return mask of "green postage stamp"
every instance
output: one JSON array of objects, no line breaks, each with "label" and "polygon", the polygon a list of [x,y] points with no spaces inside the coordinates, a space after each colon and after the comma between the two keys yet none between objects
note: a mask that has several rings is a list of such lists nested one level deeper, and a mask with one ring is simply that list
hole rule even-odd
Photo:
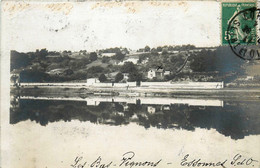
[{"label": "green postage stamp", "polygon": [[257,55],[259,51],[252,47],[258,45],[260,40],[258,36],[259,18],[260,18],[259,9],[257,9],[257,2],[222,2],[222,31],[222,37],[221,35],[223,45],[229,45],[234,53],[238,56],[243,59],[249,60],[253,59]]},{"label": "green postage stamp", "polygon": [[[243,44],[247,43],[254,44],[256,43],[256,25],[255,27],[256,20],[255,11],[251,10],[251,11],[247,9],[255,9],[256,7],[256,3],[254,2],[250,2],[244,3],[246,2],[233,3],[223,2],[222,5],[222,43],[225,44],[229,44],[228,42],[229,38],[233,43],[235,42]],[[248,38],[244,39],[245,38],[248,33]],[[230,27],[228,31],[228,29],[229,25]]]}]

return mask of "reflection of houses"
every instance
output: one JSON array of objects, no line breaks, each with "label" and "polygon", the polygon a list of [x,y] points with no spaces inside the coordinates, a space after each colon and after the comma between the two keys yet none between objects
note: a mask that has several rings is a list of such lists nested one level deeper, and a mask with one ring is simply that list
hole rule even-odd
[{"label": "reflection of houses", "polygon": [[164,69],[158,68],[160,69],[150,69],[148,72],[148,77],[147,75],[148,79],[164,79],[165,75],[170,75],[170,71],[165,71]]},{"label": "reflection of houses", "polygon": [[147,106],[147,112],[151,114],[155,114],[154,113],[159,110],[162,111],[169,111],[170,109],[170,105],[163,105],[157,106],[157,109],[155,105],[158,105],[156,104],[152,106]]},{"label": "reflection of houses", "polygon": [[[216,130],[221,134],[225,136],[231,136],[232,139],[241,139],[249,135],[258,135],[260,130],[257,129],[257,122],[255,122],[255,118],[258,111],[254,109],[250,113],[246,113],[247,102],[243,102],[241,106],[237,107],[237,102],[229,102],[226,108],[190,108],[186,106],[170,106],[171,111],[167,112],[159,111],[160,107],[155,105],[139,106],[131,106],[131,113],[124,113],[114,108],[114,103],[110,104],[106,104],[106,106],[92,107],[88,107],[84,106],[85,99],[78,98],[81,102],[74,102],[78,100],[69,102],[67,101],[52,101],[48,102],[49,98],[45,101],[38,101],[41,97],[33,98],[38,100],[36,101],[28,100],[30,101],[17,101],[15,97],[11,97],[10,123],[11,124],[15,124],[23,121],[30,120],[45,126],[49,123],[64,121],[69,122],[73,120],[78,120],[81,122],[86,122],[86,121],[97,124],[121,125],[133,123],[147,128],[151,127],[180,129],[192,131],[197,128],[202,129],[212,129]],[[238,123],[243,123],[238,130],[236,126],[232,127],[224,127],[231,124],[236,125]],[[150,108],[150,115],[147,111],[147,106],[153,106]],[[241,108],[245,109],[245,113],[240,114]],[[157,110],[153,115],[154,110],[154,106]],[[74,99],[72,98],[64,97],[64,99]],[[36,106],[32,104],[40,104]],[[66,110],[69,106],[70,110]],[[165,108],[165,105],[160,106]],[[63,113],[65,109],[66,113]],[[59,100],[58,98],[54,98]]]},{"label": "reflection of houses", "polygon": [[162,110],[167,111],[165,110],[170,110],[170,106],[168,105],[164,105],[163,107],[162,105]]},{"label": "reflection of houses", "polygon": [[147,106],[147,112],[151,113],[149,114],[154,114],[156,112],[156,108],[152,106]]},{"label": "reflection of houses", "polygon": [[123,107],[123,111],[129,111],[129,106],[126,104],[124,104]]}]

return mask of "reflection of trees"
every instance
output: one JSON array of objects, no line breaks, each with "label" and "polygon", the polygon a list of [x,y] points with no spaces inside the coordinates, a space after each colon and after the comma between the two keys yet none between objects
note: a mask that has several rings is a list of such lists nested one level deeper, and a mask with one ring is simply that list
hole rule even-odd
[{"label": "reflection of trees", "polygon": [[172,105],[170,110],[163,110],[159,111],[154,114],[150,114],[147,118],[140,115],[138,116],[140,120],[140,125],[142,125],[149,129],[150,126],[154,127],[167,129],[165,128],[178,128],[176,129],[183,128],[189,130],[194,130],[194,128],[190,123],[186,115],[186,111],[190,112],[193,110],[187,111],[190,110],[186,107],[188,106],[174,106]]},{"label": "reflection of trees", "polygon": [[21,100],[18,103],[15,98],[11,103],[10,118],[10,123],[13,124],[29,119],[38,123],[44,126],[51,122],[57,122],[61,120],[68,122],[72,120],[88,121],[95,123],[113,125],[118,125],[127,124],[131,122],[135,122],[140,125],[144,126],[145,128],[154,127],[166,129],[170,128],[177,129],[184,129],[193,131],[196,127],[209,129],[213,128],[225,136],[231,136],[231,138],[236,139],[242,138],[247,135],[255,134],[259,134],[260,130],[258,125],[259,121],[258,113],[257,112],[258,106],[253,103],[250,104],[251,109],[247,104],[229,104],[222,108],[218,107],[206,107],[202,108],[185,105],[172,105],[165,109],[160,105],[149,105],[156,109],[156,111],[152,113],[147,112],[148,105],[134,104],[101,102],[98,106],[87,106],[86,102],[72,101]]}]

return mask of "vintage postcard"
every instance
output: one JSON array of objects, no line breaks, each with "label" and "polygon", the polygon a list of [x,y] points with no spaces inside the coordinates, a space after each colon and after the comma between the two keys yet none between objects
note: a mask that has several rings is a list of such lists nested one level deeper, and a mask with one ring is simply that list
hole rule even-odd
[{"label": "vintage postcard", "polygon": [[145,1],[15,1],[3,0],[1,4],[1,145],[1,168],[8,168],[189,168],[204,167],[211,168],[260,168],[260,25],[260,1],[248,0]]}]

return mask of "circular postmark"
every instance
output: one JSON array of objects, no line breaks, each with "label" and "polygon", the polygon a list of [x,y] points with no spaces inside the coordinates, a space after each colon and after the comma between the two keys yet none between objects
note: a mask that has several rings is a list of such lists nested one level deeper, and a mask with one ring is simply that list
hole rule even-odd
[{"label": "circular postmark", "polygon": [[240,11],[229,20],[227,31],[227,40],[231,49],[235,55],[245,60],[260,60],[260,39],[257,35],[259,30],[260,14],[260,9],[254,8],[247,8],[249,9],[242,10]]}]

